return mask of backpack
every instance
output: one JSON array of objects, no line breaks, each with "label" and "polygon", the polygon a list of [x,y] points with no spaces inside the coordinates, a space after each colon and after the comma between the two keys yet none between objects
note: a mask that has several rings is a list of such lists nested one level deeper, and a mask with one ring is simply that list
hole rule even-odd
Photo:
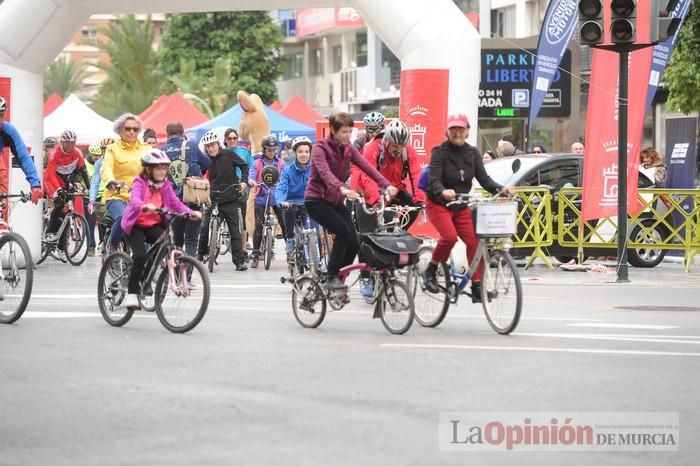
[{"label": "backpack", "polygon": [[425,192],[427,192],[429,187],[429,165],[426,165],[421,171],[421,172],[418,184],[418,188]]},{"label": "backpack", "polygon": [[185,179],[187,176],[189,170],[189,166],[186,160],[186,147],[187,141],[183,140],[181,148],[181,153],[179,158],[171,162],[169,169],[169,176],[173,181],[176,187],[181,187],[184,183]]}]

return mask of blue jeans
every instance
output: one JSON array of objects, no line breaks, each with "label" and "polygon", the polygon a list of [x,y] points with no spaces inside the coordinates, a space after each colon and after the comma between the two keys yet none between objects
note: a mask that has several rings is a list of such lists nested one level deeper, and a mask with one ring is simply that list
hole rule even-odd
[{"label": "blue jeans", "polygon": [[111,229],[110,236],[108,240],[108,244],[114,247],[118,246],[122,235],[121,220],[127,204],[121,200],[107,200],[106,205],[107,211],[114,222]]}]

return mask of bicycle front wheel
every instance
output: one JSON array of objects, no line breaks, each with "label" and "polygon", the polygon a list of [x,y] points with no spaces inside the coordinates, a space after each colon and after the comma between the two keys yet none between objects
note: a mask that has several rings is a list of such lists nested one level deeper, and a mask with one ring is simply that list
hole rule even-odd
[{"label": "bicycle front wheel", "polygon": [[18,320],[24,312],[28,304],[33,284],[33,265],[30,250],[24,238],[15,233],[8,232],[0,235],[0,259],[2,271],[0,277],[0,323],[10,324]]},{"label": "bicycle front wheel", "polygon": [[106,259],[100,271],[98,282],[98,303],[100,311],[104,319],[109,325],[120,327],[127,323],[133,315],[134,311],[123,306],[122,303],[127,293],[128,287],[128,281],[132,263],[131,258],[126,254],[122,252],[115,252]]},{"label": "bicycle front wheel", "polygon": [[308,277],[302,277],[294,282],[294,286],[292,292],[292,307],[295,318],[300,325],[305,328],[316,328],[323,322],[326,312],[326,302],[323,291],[317,282]]},{"label": "bicycle front wheel", "polygon": [[271,228],[265,228],[263,243],[264,241],[264,267],[266,271],[270,269],[273,253],[274,240],[274,236]]},{"label": "bicycle front wheel", "polygon": [[482,303],[487,320],[492,329],[500,334],[510,334],[517,326],[520,318],[522,306],[522,291],[519,273],[512,257],[505,251],[496,250],[491,252],[488,265],[484,270],[482,281],[481,292]]},{"label": "bicycle front wheel", "polygon": [[387,278],[385,281],[377,301],[382,322],[387,330],[393,334],[402,334],[409,330],[414,320],[414,302],[408,287],[402,282],[394,278]]},{"label": "bicycle front wheel", "polygon": [[440,263],[437,268],[436,277],[441,291],[437,293],[431,293],[425,289],[425,287],[422,276],[432,259],[433,247],[427,246],[421,248],[418,253],[419,257],[419,261],[409,269],[407,276],[407,284],[414,300],[415,314],[416,321],[423,327],[427,327],[434,328],[441,324],[447,314],[450,304],[450,298],[448,290],[450,289],[450,274],[448,265],[444,263]]},{"label": "bicycle front wheel", "polygon": [[219,244],[218,240],[219,228],[219,221],[218,217],[212,216],[209,227],[209,243],[208,266],[209,273],[213,273],[215,262],[218,256],[219,252]]},{"label": "bicycle front wheel", "polygon": [[88,251],[88,225],[86,219],[82,216],[76,213],[70,213],[68,219],[68,223],[64,232],[64,245],[67,259],[70,264],[74,266],[79,266],[85,261]]},{"label": "bicycle front wheel", "polygon": [[49,254],[51,249],[50,245],[47,243],[46,239],[48,232],[48,221],[45,217],[43,221],[41,240],[41,249],[40,256],[37,260],[35,264],[39,265],[45,261]]},{"label": "bicycle front wheel", "polygon": [[[172,276],[170,274],[171,270],[167,267],[162,271],[157,284],[156,303],[156,313],[161,323],[165,328],[174,333],[185,333],[196,327],[202,320],[207,310],[210,297],[210,283],[206,269],[200,262],[190,256],[178,256]],[[189,280],[187,274],[191,274]]]}]

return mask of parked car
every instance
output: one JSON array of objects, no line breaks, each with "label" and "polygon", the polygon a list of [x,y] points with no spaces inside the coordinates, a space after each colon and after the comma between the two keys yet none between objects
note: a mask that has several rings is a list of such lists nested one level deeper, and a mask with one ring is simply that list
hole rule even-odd
[{"label": "parked car", "polygon": [[[578,154],[529,154],[509,157],[495,160],[485,165],[486,170],[492,178],[500,184],[524,187],[548,187],[552,194],[552,206],[554,243],[546,249],[549,255],[555,257],[560,261],[567,262],[577,256],[577,248],[559,245],[556,235],[558,224],[558,194],[561,189],[582,186],[584,156]],[[654,267],[663,260],[666,250],[649,247],[628,250],[628,259],[630,264],[637,267]],[[636,242],[660,242],[668,236],[669,232],[665,226],[656,224],[651,233],[651,237],[643,232],[637,224],[629,232],[630,239]],[[639,216],[649,218],[641,222],[648,227],[656,223],[654,216],[661,213],[669,224],[673,225],[673,217],[665,206],[659,206],[654,209],[656,213],[647,210]],[[608,248],[584,246],[584,257],[612,256],[616,254],[616,250]],[[638,188],[654,188],[653,179],[640,168]],[[510,253],[516,257],[527,257],[533,252],[533,248],[513,248]],[[563,220],[570,225],[578,220],[572,216]],[[611,237],[616,231],[609,229],[608,233]],[[580,201],[581,200],[574,202],[580,210]]]}]

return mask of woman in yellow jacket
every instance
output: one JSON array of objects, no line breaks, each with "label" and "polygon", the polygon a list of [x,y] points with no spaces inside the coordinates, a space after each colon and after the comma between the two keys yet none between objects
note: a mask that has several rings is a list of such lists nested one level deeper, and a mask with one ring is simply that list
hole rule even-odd
[{"label": "woman in yellow jacket", "polygon": [[[106,202],[106,208],[114,222],[106,247],[107,256],[117,250],[121,237],[121,219],[130,196],[129,190],[134,180],[141,172],[141,156],[145,150],[150,149],[149,145],[142,142],[137,138],[142,126],[142,122],[137,116],[130,113],[125,113],[114,122],[114,130],[121,138],[107,147],[100,172],[100,176],[106,187],[104,195]],[[120,184],[124,184],[127,188],[116,189]]]}]

